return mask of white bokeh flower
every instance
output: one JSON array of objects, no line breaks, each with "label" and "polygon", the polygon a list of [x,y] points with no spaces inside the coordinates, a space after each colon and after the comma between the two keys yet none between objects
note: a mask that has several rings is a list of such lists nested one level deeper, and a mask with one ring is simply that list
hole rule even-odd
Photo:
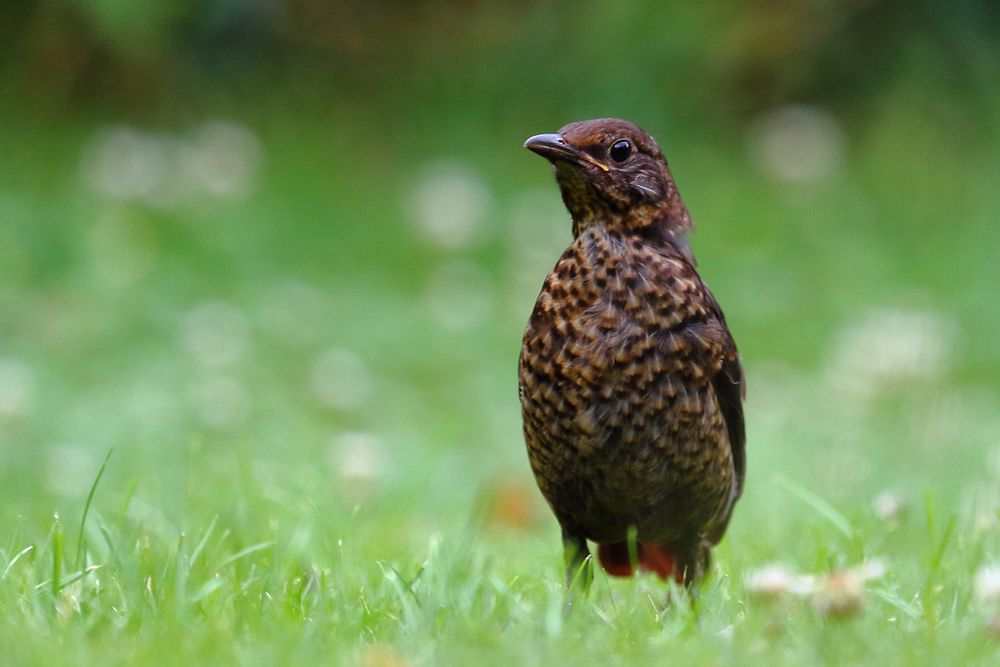
[{"label": "white bokeh flower", "polygon": [[841,165],[844,148],[844,133],[838,121],[827,111],[819,107],[800,105],[790,105],[776,108],[762,114],[751,123],[747,133],[747,149],[751,160],[762,173],[775,180],[788,183],[802,183],[817,182],[827,177]]},{"label": "white bokeh flower", "polygon": [[915,381],[928,381],[937,379],[950,369],[957,335],[957,323],[939,312],[882,308],[869,311],[859,320],[842,329],[833,342],[827,357],[826,372],[831,383],[840,391],[861,399],[871,398],[887,388],[900,387]]},{"label": "white bokeh flower", "polygon": [[186,314],[183,321],[182,336],[185,347],[197,360],[206,366],[219,367],[230,365],[239,360],[250,346],[248,324],[241,310],[234,305],[219,301],[208,301],[198,305]]},{"label": "white bokeh flower", "polygon": [[97,131],[84,147],[80,160],[80,172],[85,182],[94,193],[114,200],[143,201],[155,198],[166,186],[171,177],[171,156],[167,145],[157,136],[126,126],[110,126]]},{"label": "white bokeh flower", "polygon": [[219,375],[206,378],[196,385],[192,397],[196,414],[201,422],[208,427],[224,431],[233,429],[243,425],[248,421],[251,409],[251,401],[249,393],[243,383],[232,377]]},{"label": "white bokeh flower", "polygon": [[989,564],[981,567],[977,570],[974,577],[973,588],[976,598],[981,602],[994,602],[1000,599],[1000,565],[994,564]]},{"label": "white bokeh flower", "polygon": [[328,451],[330,465],[342,479],[348,482],[357,482],[368,483],[378,478],[383,472],[386,462],[383,443],[378,436],[367,432],[346,432],[338,435],[331,439]]},{"label": "white bokeh flower", "polygon": [[34,373],[30,366],[16,359],[5,357],[0,357],[0,419],[24,416],[30,412],[34,398],[36,382]]},{"label": "white bokeh flower", "polygon": [[482,240],[485,232],[486,215],[492,206],[493,197],[485,181],[470,165],[460,161],[453,160],[429,164],[423,168],[406,208],[414,212],[414,221],[418,228],[429,241],[444,249],[459,249],[471,246]]},{"label": "white bokeh flower", "polygon": [[365,403],[372,391],[372,379],[368,366],[357,353],[350,349],[329,349],[317,356],[312,365],[310,375],[310,383],[314,394],[320,403],[328,407],[345,410],[356,409]]}]

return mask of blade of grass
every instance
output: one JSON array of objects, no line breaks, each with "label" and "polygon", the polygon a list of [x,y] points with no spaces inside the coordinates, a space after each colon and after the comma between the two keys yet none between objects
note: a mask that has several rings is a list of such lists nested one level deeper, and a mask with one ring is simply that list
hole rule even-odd
[{"label": "blade of grass", "polygon": [[900,598],[896,593],[883,589],[871,589],[871,594],[879,598],[911,619],[916,620],[921,618],[922,612],[920,608]]},{"label": "blade of grass", "polygon": [[[93,564],[84,569],[65,575],[58,583],[57,589],[61,589],[77,581],[87,575],[100,569],[103,566],[100,564]],[[56,582],[47,580],[34,585],[36,590],[42,590],[51,583],[56,588]]]},{"label": "blade of grass", "polygon": [[5,560],[8,554],[14,550],[18,539],[21,526],[19,522],[18,524],[15,524],[14,528],[11,532],[8,548],[5,551]]},{"label": "blade of grass", "polygon": [[0,580],[5,579],[13,566],[17,563],[19,559],[30,552],[34,549],[34,545],[29,545],[22,550],[11,559],[6,566],[3,572],[0,576]]},{"label": "blade of grass", "polygon": [[54,599],[57,605],[60,591],[62,574],[63,548],[63,533],[58,513],[54,514],[54,526],[52,542],[53,547],[52,562],[52,574],[51,588]]},{"label": "blade of grass", "polygon": [[222,579],[217,576],[214,576],[204,583],[190,598],[189,602],[192,604],[196,604],[207,597],[220,588],[223,584]]},{"label": "blade of grass", "polygon": [[[423,606],[415,590],[412,585],[412,582],[403,577],[403,576],[396,567],[391,567],[390,569],[394,574],[397,581],[413,599],[418,607]],[[413,580],[414,583],[416,581],[416,577]]]},{"label": "blade of grass", "polygon": [[114,447],[108,449],[108,451],[100,467],[90,488],[85,504],[80,524],[77,543],[77,549],[74,561],[75,568],[79,569],[81,566],[81,559],[83,554],[84,540],[84,531],[86,522],[93,499],[98,485],[103,475],[112,454]]},{"label": "blade of grass", "polygon": [[848,519],[825,500],[797,483],[779,474],[775,474],[773,478],[778,485],[807,504],[818,514],[828,521],[849,539],[854,539],[855,531]]},{"label": "blade of grass", "polygon": [[954,531],[956,523],[956,518],[953,514],[949,519],[934,551],[932,552],[928,567],[929,577],[933,577],[938,572],[945,553],[951,542],[951,537]]},{"label": "blade of grass", "polygon": [[215,515],[198,543],[188,559],[188,565],[189,569],[193,569],[194,566],[214,531],[216,527],[218,519],[218,515]]},{"label": "blade of grass", "polygon": [[253,553],[267,549],[275,545],[275,541],[272,540],[252,545],[226,558],[216,567],[216,571],[221,570],[235,562]]}]

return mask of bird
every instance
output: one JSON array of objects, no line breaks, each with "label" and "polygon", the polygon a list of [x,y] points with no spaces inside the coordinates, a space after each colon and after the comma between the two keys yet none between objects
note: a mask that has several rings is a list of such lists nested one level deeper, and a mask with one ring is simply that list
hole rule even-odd
[{"label": "bird", "polygon": [[738,351],[718,302],[699,275],[687,236],[694,226],[658,144],[647,132],[627,120],[604,118],[570,123],[555,133],[534,135],[523,146],[549,161],[571,220],[572,240],[545,279],[525,329],[518,366],[520,405],[529,462],[539,487],[561,527],[567,585],[588,588],[593,576],[588,541],[596,544],[598,562],[609,575],[626,577],[645,570],[690,589],[709,571],[711,548],[721,541],[743,488],[746,470],[744,417],[745,379]]}]

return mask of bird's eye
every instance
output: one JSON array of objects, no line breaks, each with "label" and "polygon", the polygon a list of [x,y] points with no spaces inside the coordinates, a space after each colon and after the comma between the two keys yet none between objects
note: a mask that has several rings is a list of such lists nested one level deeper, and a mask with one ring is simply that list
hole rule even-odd
[{"label": "bird's eye", "polygon": [[632,152],[632,148],[631,143],[627,140],[619,140],[612,145],[609,151],[610,157],[617,162],[621,163],[628,159]]}]

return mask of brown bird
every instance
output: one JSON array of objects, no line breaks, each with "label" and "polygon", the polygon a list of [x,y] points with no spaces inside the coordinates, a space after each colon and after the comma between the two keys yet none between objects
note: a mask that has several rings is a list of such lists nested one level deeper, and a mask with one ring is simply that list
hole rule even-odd
[{"label": "brown bird", "polygon": [[557,133],[532,136],[523,145],[551,161],[564,202],[571,215],[573,240],[544,282],[525,332],[519,362],[519,386],[525,438],[532,470],[561,527],[570,586],[583,573],[584,588],[589,581],[587,540],[597,543],[599,562],[609,574],[628,577],[636,567],[689,584],[701,578],[710,563],[710,548],[720,541],[743,488],[745,469],[743,405],[744,379],[736,348],[718,303],[699,276],[686,236],[693,226],[661,151],[651,136],[632,123],[616,119],[599,119],[568,124]]}]

